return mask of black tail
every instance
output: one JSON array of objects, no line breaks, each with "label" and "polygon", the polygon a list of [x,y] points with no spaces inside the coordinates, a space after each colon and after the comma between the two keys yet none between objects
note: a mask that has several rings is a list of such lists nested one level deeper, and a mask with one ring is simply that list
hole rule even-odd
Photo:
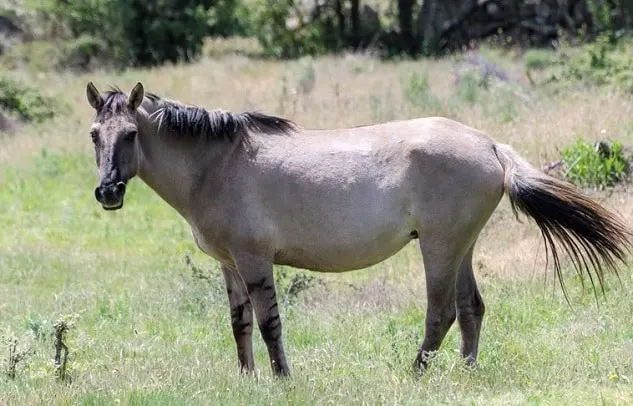
[{"label": "black tail", "polygon": [[582,193],[569,184],[549,176],[537,170],[521,158],[508,145],[496,144],[496,153],[505,171],[504,187],[516,216],[520,211],[532,218],[540,229],[546,248],[546,255],[551,252],[554,263],[555,270],[566,298],[567,296],[561,272],[561,266],[558,251],[560,247],[568,254],[582,281],[585,271],[589,277],[595,292],[595,285],[591,270],[593,270],[598,280],[604,296],[604,267],[618,275],[617,262],[626,263],[626,254],[630,247],[632,234],[627,225],[598,203]]}]

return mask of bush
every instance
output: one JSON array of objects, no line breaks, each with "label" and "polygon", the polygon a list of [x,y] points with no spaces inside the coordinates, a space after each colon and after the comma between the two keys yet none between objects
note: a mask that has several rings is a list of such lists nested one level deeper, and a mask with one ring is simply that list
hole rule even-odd
[{"label": "bush", "polygon": [[41,94],[38,89],[22,84],[7,77],[0,76],[0,109],[16,115],[21,119],[28,122],[41,122],[51,118],[57,113],[61,111],[61,106],[58,101],[50,97]]},{"label": "bush", "polygon": [[575,143],[563,151],[563,162],[566,168],[564,176],[568,181],[579,186],[592,187],[603,189],[608,186],[612,186],[618,182],[623,181],[628,173],[629,165],[621,143],[615,142],[609,146],[605,143],[601,142],[594,145],[582,139],[578,139]]},{"label": "bush", "polygon": [[156,1],[132,0],[50,0],[35,3],[35,8],[41,12],[53,27],[51,30],[70,39],[85,38],[93,38],[104,43],[108,55],[116,66],[151,66],[169,62],[190,61],[200,54],[204,38],[209,35],[226,35],[245,31],[235,18],[240,2],[233,0],[160,0]]},{"label": "bush", "polygon": [[328,51],[336,51],[341,49],[343,45],[343,38],[338,37],[339,28],[334,25],[335,17],[329,14],[331,10],[327,9],[317,16],[304,16],[299,10],[296,0],[267,0],[254,11],[253,26],[253,32],[260,43],[266,55],[279,58],[295,58],[306,55],[316,55],[323,54]]}]

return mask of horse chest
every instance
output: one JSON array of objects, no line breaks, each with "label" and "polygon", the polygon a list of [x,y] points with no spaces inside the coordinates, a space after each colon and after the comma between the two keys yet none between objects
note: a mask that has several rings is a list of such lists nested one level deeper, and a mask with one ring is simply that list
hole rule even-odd
[{"label": "horse chest", "polygon": [[213,258],[223,263],[229,262],[231,261],[229,253],[224,249],[212,238],[206,237],[201,233],[194,228],[196,227],[192,227],[192,236],[198,248],[203,252]]}]

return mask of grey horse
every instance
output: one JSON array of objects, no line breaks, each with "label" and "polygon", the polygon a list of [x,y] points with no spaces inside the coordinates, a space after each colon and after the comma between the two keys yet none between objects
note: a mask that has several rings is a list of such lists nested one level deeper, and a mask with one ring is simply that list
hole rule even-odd
[{"label": "grey horse", "polygon": [[105,210],[121,209],[128,181],[137,175],[189,223],[196,243],[201,250],[220,262],[226,285],[239,364],[243,371],[254,370],[252,342],[253,312],[269,353],[272,369],[275,375],[289,375],[273,276],[274,263],[323,272],[342,272],[364,268],[386,260],[416,238],[422,251],[428,300],[424,335],[414,366],[422,370],[457,318],[462,336],[461,354],[470,365],[476,363],[481,325],[485,308],[473,274],[472,257],[477,237],[506,193],[516,215],[521,212],[532,218],[540,230],[557,274],[561,278],[560,250],[568,254],[579,275],[594,273],[602,285],[604,268],[617,272],[617,262],[625,262],[632,232],[613,214],[569,184],[542,173],[518,156],[511,148],[466,125],[441,117],[413,119],[337,130],[305,130],[286,119],[255,112],[234,113],[191,106],[146,93],[139,82],[128,95],[114,87],[103,95],[89,82],[86,97],[97,113],[90,130],[101,180],[94,195]]}]

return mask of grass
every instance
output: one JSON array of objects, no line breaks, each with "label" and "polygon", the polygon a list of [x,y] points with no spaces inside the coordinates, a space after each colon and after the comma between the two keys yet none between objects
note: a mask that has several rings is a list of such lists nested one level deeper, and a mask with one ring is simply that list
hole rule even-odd
[{"label": "grass", "polygon": [[[14,72],[19,77],[72,105],[72,114],[41,124],[20,127],[19,133],[0,140],[0,335],[17,338],[17,350],[33,349],[16,367],[15,379],[0,377],[0,404],[164,405],[234,404],[625,404],[633,402],[633,273],[624,268],[620,285],[615,277],[607,277],[607,296],[597,307],[591,290],[569,273],[566,280],[574,308],[568,307],[550,272],[544,280],[543,251],[535,225],[517,223],[504,200],[479,239],[475,269],[487,307],[480,348],[480,367],[474,371],[463,368],[457,351],[461,337],[453,326],[435,362],[423,377],[414,377],[409,369],[422,338],[426,304],[421,256],[413,244],[383,263],[366,270],[338,275],[320,275],[289,269],[279,270],[280,283],[295,275],[316,276],[320,281],[281,305],[287,353],[294,377],[281,383],[272,378],[265,349],[259,333],[255,334],[257,377],[239,376],[224,287],[217,264],[196,249],[186,222],[137,179],[129,185],[124,211],[104,212],[91,195],[97,180],[88,132],[93,113],[85,100],[85,83],[91,79],[101,88],[114,83],[129,91],[139,79],[150,91],[191,103],[237,110],[253,107],[289,117],[307,127],[339,127],[439,113],[472,125],[509,144],[538,167],[551,162],[580,135],[591,141],[603,137],[630,145],[633,135],[629,95],[581,87],[561,95],[529,87],[520,58],[492,53],[486,55],[505,67],[512,82],[490,82],[485,90],[468,81],[466,94],[455,81],[452,60],[390,63],[359,55],[305,61],[280,63],[232,55],[202,60],[193,65],[90,75]],[[55,380],[53,324],[67,316],[75,322],[66,337],[70,383]],[[633,217],[633,198],[623,192],[594,192],[594,196],[629,220]],[[305,71],[311,71],[311,87],[295,92]],[[192,271],[185,258],[206,272],[207,280]]]}]

